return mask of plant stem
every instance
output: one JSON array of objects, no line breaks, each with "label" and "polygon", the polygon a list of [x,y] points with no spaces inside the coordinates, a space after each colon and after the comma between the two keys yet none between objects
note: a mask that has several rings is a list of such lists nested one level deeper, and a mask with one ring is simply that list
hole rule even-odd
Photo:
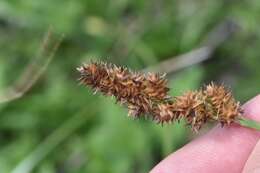
[{"label": "plant stem", "polygon": [[[51,134],[43,141],[26,157],[10,172],[13,173],[28,173],[32,172],[35,167],[44,159],[57,147],[63,142],[85,123],[93,114],[96,114],[94,112],[90,112],[89,110],[83,109],[67,120]],[[86,112],[88,111],[88,114]]]},{"label": "plant stem", "polygon": [[259,130],[260,132],[260,122],[258,122],[254,120],[249,119],[244,117],[240,117],[239,120],[239,124],[242,126],[250,128],[257,130]]}]

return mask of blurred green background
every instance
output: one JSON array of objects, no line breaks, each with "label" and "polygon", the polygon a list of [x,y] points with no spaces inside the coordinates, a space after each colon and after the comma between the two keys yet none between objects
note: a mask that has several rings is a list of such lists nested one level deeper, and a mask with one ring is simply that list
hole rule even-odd
[{"label": "blurred green background", "polygon": [[[140,173],[147,172],[162,159],[189,141],[193,135],[184,123],[178,124],[161,126],[146,120],[132,120],[127,117],[127,110],[115,104],[113,99],[104,97],[100,95],[93,95],[91,90],[79,85],[77,81],[78,74],[75,70],[81,63],[99,59],[128,67],[135,70],[140,70],[151,67],[160,67],[160,63],[200,47],[215,42],[230,30],[219,32],[216,37],[210,38],[211,33],[226,21],[233,26],[232,34],[223,41],[217,44],[204,62],[178,69],[172,73],[168,75],[171,94],[179,94],[189,89],[195,89],[211,81],[216,81],[232,88],[234,94],[242,103],[259,93],[260,79],[260,60],[259,56],[260,36],[259,24],[260,12],[260,1],[256,0],[237,1],[233,0],[136,0],[41,0],[0,0],[0,91],[5,92],[5,88],[11,86],[34,59],[41,44],[44,34],[51,25],[57,37],[62,34],[66,35],[54,58],[43,75],[31,89],[21,98],[13,101],[0,104],[0,173],[25,173],[29,172],[42,173],[81,173],[85,172],[126,173]],[[230,26],[224,24],[224,28]]]}]

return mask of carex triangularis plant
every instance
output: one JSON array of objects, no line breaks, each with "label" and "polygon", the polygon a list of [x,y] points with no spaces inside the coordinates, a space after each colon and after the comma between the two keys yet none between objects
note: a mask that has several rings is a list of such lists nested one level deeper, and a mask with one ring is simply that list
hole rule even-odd
[{"label": "carex triangularis plant", "polygon": [[96,92],[100,92],[108,96],[114,96],[117,102],[127,107],[129,111],[128,115],[134,117],[138,118],[143,116],[148,117],[157,122],[162,124],[185,119],[188,125],[196,132],[205,124],[209,121],[215,121],[221,123],[222,126],[229,125],[233,123],[243,124],[244,126],[248,126],[247,123],[242,122],[247,120],[242,116],[243,110],[239,102],[235,100],[230,91],[222,85],[218,85],[211,83],[196,91],[188,91],[183,94],[184,95],[171,97],[168,93],[169,89],[164,75],[153,73],[142,74],[142,73],[133,72],[123,67],[119,67],[113,64],[107,64],[103,62],[93,62],[77,68],[80,74],[79,80],[81,84],[91,87]]}]

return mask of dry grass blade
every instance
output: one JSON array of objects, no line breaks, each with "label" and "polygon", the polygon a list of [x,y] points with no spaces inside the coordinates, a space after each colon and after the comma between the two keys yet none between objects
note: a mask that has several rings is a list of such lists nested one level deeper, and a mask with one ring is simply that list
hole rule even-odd
[{"label": "dry grass blade", "polygon": [[231,37],[233,33],[237,31],[239,28],[239,26],[231,20],[225,20],[212,29],[202,42],[200,47],[178,56],[170,58],[156,65],[143,70],[144,71],[153,71],[167,73],[171,73],[196,64],[198,64],[202,62],[211,58],[212,58],[212,55],[216,49],[218,47],[225,41]]},{"label": "dry grass blade", "polygon": [[9,87],[0,94],[0,103],[4,103],[12,101],[21,97],[28,91],[32,88],[33,84],[34,85],[44,72],[53,58],[63,38],[63,36],[62,36],[57,40],[53,38],[53,34],[50,28],[44,37],[44,38],[39,52],[35,59],[26,67],[24,71],[21,75],[14,83],[14,84]]}]

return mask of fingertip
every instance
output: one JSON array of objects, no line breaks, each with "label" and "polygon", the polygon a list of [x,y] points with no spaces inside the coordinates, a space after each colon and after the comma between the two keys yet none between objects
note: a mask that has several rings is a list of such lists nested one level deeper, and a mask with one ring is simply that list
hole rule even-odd
[{"label": "fingertip", "polygon": [[[225,172],[236,173],[241,172],[246,161],[252,150],[257,142],[259,138],[259,134],[254,130],[246,128],[236,125],[231,126],[222,128],[219,126],[213,129],[208,133],[200,137],[186,145],[182,148],[169,156],[157,165],[150,173],[169,173],[173,172],[178,173],[186,172],[193,173],[199,172],[201,173],[212,172],[210,173]],[[260,121],[260,95],[257,95],[243,106],[245,116],[251,119]]]}]

